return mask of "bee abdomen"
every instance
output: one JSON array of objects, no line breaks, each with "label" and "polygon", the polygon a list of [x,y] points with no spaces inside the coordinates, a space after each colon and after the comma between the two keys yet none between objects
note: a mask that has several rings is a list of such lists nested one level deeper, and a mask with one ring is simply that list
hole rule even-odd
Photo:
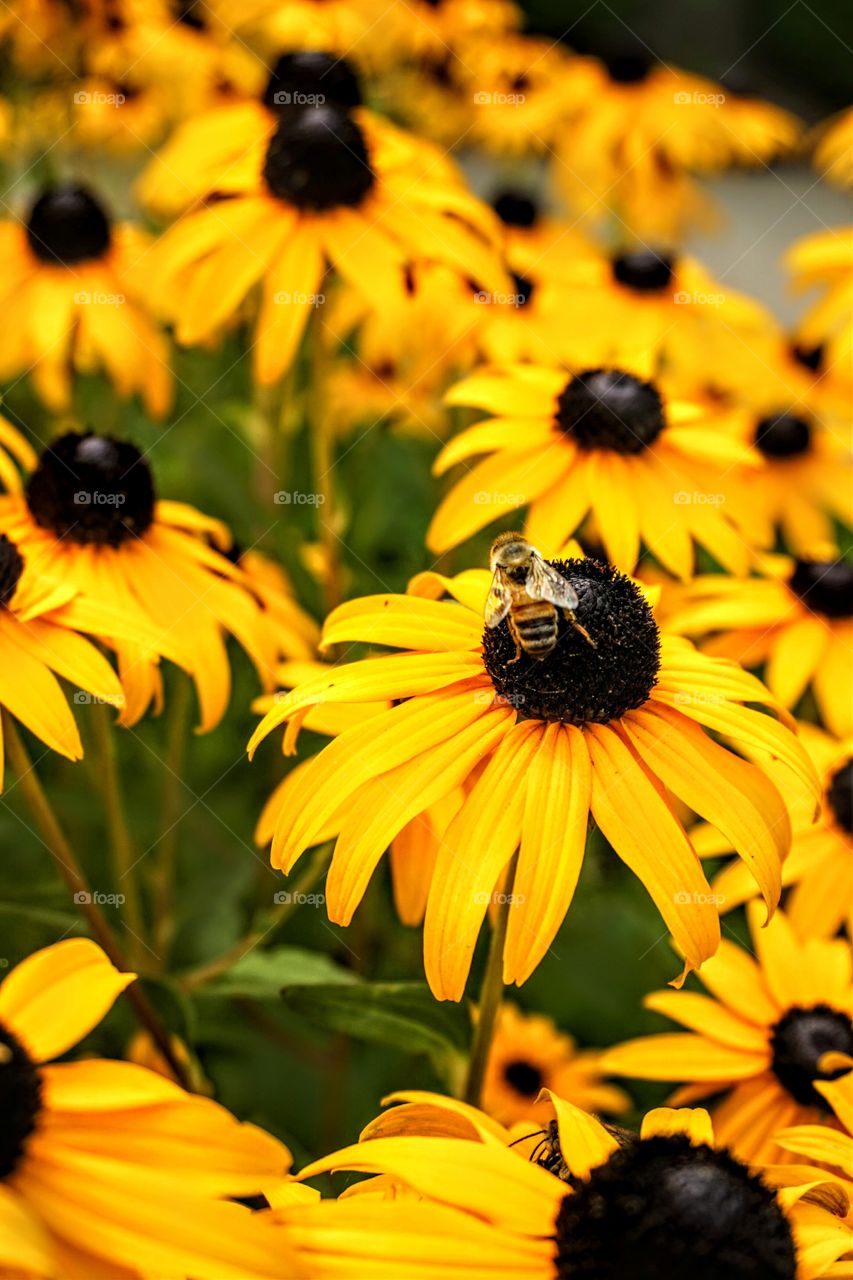
[{"label": "bee abdomen", "polygon": [[544,658],[552,651],[556,643],[558,626],[556,609],[552,606],[538,602],[516,609],[513,614],[513,621],[517,634],[519,643],[526,653],[533,658]]}]

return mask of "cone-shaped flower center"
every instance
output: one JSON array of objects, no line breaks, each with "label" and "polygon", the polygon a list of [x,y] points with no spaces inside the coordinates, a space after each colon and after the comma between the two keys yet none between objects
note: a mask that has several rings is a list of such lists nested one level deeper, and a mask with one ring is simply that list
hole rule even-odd
[{"label": "cone-shaped flower center", "polygon": [[792,413],[783,413],[767,415],[757,423],[755,434],[755,445],[764,456],[774,459],[786,459],[807,453],[811,445],[812,431],[810,422],[805,418]]},{"label": "cone-shaped flower center", "polygon": [[364,137],[358,124],[343,110],[334,106],[323,105],[282,115],[268,147],[263,174],[271,194],[300,208],[320,212],[342,206],[354,207],[360,204],[376,182]]},{"label": "cone-shaped flower center", "polygon": [[848,834],[853,835],[853,760],[849,760],[832,775],[827,791],[827,800],[837,822]]},{"label": "cone-shaped flower center", "polygon": [[655,441],[665,426],[663,403],[660,395],[653,383],[645,382],[631,374],[616,370],[595,369],[582,373],[570,380],[558,398],[556,424],[581,447],[609,449],[624,454],[640,453]]},{"label": "cone-shaped flower center", "polygon": [[344,59],[321,51],[303,50],[281,55],[272,69],[263,96],[263,105],[276,112],[292,107],[313,107],[326,104],[348,110],[361,105],[362,97],[357,76],[351,65]]},{"label": "cone-shaped flower center", "polygon": [[32,252],[43,262],[68,266],[82,261],[100,258],[109,249],[111,238],[109,219],[102,206],[87,188],[71,185],[48,188],[32,205],[26,224],[27,239]]},{"label": "cone-shaped flower center", "polygon": [[15,544],[4,534],[0,534],[0,605],[6,605],[11,601],[19,582],[24,566],[24,562]]},{"label": "cone-shaped flower center", "polygon": [[821,1071],[819,1065],[822,1056],[832,1051],[853,1056],[853,1024],[847,1014],[826,1005],[818,1005],[811,1008],[792,1007],[775,1025],[771,1039],[772,1056],[772,1068],[777,1078],[798,1103],[826,1109],[826,1102],[814,1087],[815,1080],[832,1080],[845,1073],[843,1069],[827,1072]]},{"label": "cone-shaped flower center", "polygon": [[540,212],[536,202],[530,195],[520,190],[506,189],[498,194],[493,200],[492,205],[497,215],[505,225],[526,228],[531,228],[536,224],[540,216]]},{"label": "cone-shaped flower center", "polygon": [[556,641],[546,658],[535,658],[517,647],[507,619],[494,628],[485,628],[483,640],[484,665],[498,694],[516,708],[521,717],[575,724],[606,723],[645,703],[656,681],[659,665],[659,633],[652,611],[637,585],[614,568],[589,559],[553,560],[550,565],[571,582],[579,598],[574,617],[591,639],[587,639],[560,610],[556,610]]},{"label": "cone-shaped flower center", "polygon": [[853,616],[853,566],[839,561],[802,561],[797,561],[789,581],[789,586],[808,608],[830,618],[845,618]]},{"label": "cone-shaped flower center", "polygon": [[671,283],[673,277],[674,261],[671,255],[648,249],[620,254],[612,259],[612,273],[616,281],[637,292],[660,292],[666,290]]},{"label": "cone-shaped flower center", "polygon": [[564,1199],[556,1222],[556,1277],[566,1280],[700,1280],[794,1280],[797,1271],[795,1248],[788,1222],[769,1187],[727,1152],[690,1144],[685,1136],[649,1138],[618,1150],[586,1180],[574,1180],[574,1191]]},{"label": "cone-shaped flower center", "polygon": [[41,1105],[41,1081],[37,1067],[16,1037],[0,1023],[0,1181],[9,1177],[16,1169],[24,1152],[27,1140],[35,1129]]},{"label": "cone-shaped flower center", "polygon": [[505,1081],[513,1090],[522,1095],[535,1100],[544,1084],[544,1078],[539,1068],[532,1063],[519,1059],[506,1064],[503,1073]]},{"label": "cone-shaped flower center", "polygon": [[67,433],[45,450],[27,485],[26,496],[30,512],[38,525],[79,544],[103,544],[115,547],[132,537],[139,537],[147,531],[154,518],[155,495],[150,468],[138,449],[130,443],[92,434]]}]

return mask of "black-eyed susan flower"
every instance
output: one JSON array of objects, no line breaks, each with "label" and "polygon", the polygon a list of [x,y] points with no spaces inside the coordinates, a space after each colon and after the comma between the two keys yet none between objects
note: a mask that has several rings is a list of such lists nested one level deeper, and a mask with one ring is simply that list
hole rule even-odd
[{"label": "black-eyed susan flower", "polygon": [[813,155],[814,167],[828,180],[842,187],[853,186],[853,108],[847,108],[824,123],[818,130]]},{"label": "black-eyed susan flower", "polygon": [[[477,407],[493,416],[456,436],[439,455],[434,469],[440,474],[462,461],[468,469],[439,505],[427,535],[431,550],[442,551],[461,542],[502,514],[527,506],[526,532],[536,545],[561,546],[591,511],[609,560],[628,573],[635,569],[642,543],[670,572],[687,579],[693,570],[694,543],[700,544],[731,572],[744,573],[749,563],[749,548],[732,526],[721,484],[733,469],[758,463],[755,452],[717,431],[713,409],[673,398],[655,383],[619,368],[598,367],[572,373],[555,366],[519,365],[475,373],[450,391],[448,404]],[[469,466],[468,459],[485,454],[489,455]]]},{"label": "black-eyed susan flower", "polygon": [[[699,975],[710,996],[684,991],[656,992],[646,998],[647,1006],[687,1028],[685,1032],[663,1033],[633,1040],[604,1052],[603,1065],[608,1072],[634,1078],[671,1081],[687,1087],[677,1096],[684,1100],[722,1093],[722,1099],[712,1107],[717,1138],[749,1161],[779,1158],[774,1135],[791,1124],[830,1121],[829,1112],[815,1086],[820,1081],[834,1078],[853,1065],[853,958],[849,940],[799,939],[781,911],[763,928],[759,909],[753,903],[750,910],[752,944],[756,958],[726,938]],[[824,1065],[823,1057],[834,1053],[848,1060],[848,1066]]]},{"label": "black-eyed susan flower", "polygon": [[793,147],[800,129],[792,115],[770,104],[733,95],[714,81],[656,61],[644,46],[617,52],[604,63],[588,58],[576,58],[572,74],[579,80],[575,111],[560,148],[553,176],[575,206],[600,219],[614,209],[628,230],[643,238],[677,243],[691,225],[708,220],[709,202],[693,181],[693,174],[717,172],[732,163],[760,164]]},{"label": "black-eyed susan flower", "polygon": [[258,1194],[282,1181],[291,1162],[288,1150],[256,1127],[241,1124],[215,1102],[188,1094],[162,1076],[130,1063],[95,1059],[55,1063],[95,1027],[136,975],[118,971],[94,942],[75,938],[37,952],[11,971],[0,986],[0,1078],[4,1103],[0,1136],[0,1259],[4,1274],[48,1279],[93,1277],[118,1280],[154,1275],[191,1275],[214,1280],[300,1276],[284,1235],[227,1198]]},{"label": "black-eyed susan flower", "polygon": [[129,223],[112,223],[102,203],[85,187],[66,185],[45,188],[32,203],[23,222],[11,218],[0,223],[0,298],[7,321],[0,349],[0,378],[8,380],[29,372],[38,393],[55,412],[70,405],[73,372],[104,371],[121,397],[139,394],[152,416],[163,417],[171,404],[172,384],[167,341],[141,303],[137,276],[149,247],[149,237]]},{"label": "black-eyed susan flower", "polygon": [[405,298],[405,267],[419,261],[441,261],[487,288],[504,288],[507,281],[496,250],[497,223],[490,211],[462,187],[457,177],[424,161],[423,149],[400,141],[400,132],[382,127],[362,108],[325,103],[302,110],[287,110],[274,117],[229,198],[212,200],[206,207],[187,215],[165,234],[152,261],[152,298],[163,314],[174,322],[178,342],[190,345],[212,339],[233,317],[258,284],[262,288],[253,349],[254,374],[263,385],[274,383],[290,365],[310,314],[324,297],[323,281],[328,266],[377,305],[398,310]]},{"label": "black-eyed susan flower", "polygon": [[784,262],[792,278],[792,287],[798,292],[819,288],[822,294],[807,310],[797,326],[797,340],[804,347],[813,348],[826,343],[831,363],[842,362],[842,367],[848,368],[853,348],[853,227],[840,227],[810,234],[796,241],[785,253]]},{"label": "black-eyed susan flower", "polygon": [[[849,1073],[831,1081],[818,1081],[815,1086],[825,1103],[831,1108],[838,1123],[838,1128],[821,1125],[800,1125],[782,1131],[777,1142],[791,1158],[803,1160],[810,1164],[817,1162],[836,1176],[843,1192],[853,1203],[853,1073]],[[772,1172],[780,1182],[788,1171],[784,1166]],[[790,1179],[785,1177],[785,1184],[790,1186]]]},{"label": "black-eyed susan flower", "polygon": [[[812,798],[785,768],[772,763],[768,767],[786,801],[792,817],[793,839],[790,854],[783,867],[782,884],[790,889],[786,901],[786,914],[797,933],[803,937],[831,937],[846,923],[848,936],[853,938],[853,740],[840,741],[813,724],[802,722],[798,726],[799,737],[814,764],[821,782],[822,799],[820,813],[815,821]],[[723,910],[735,907],[758,894],[757,887],[749,875],[742,876],[739,862],[733,861],[719,873],[711,887],[724,899]],[[691,838],[700,855],[718,855],[730,852],[730,847],[712,827],[691,830]]]},{"label": "black-eyed susan flower", "polygon": [[[324,628],[324,644],[372,642],[404,651],[340,666],[279,698],[252,736],[250,751],[275,727],[288,721],[284,749],[292,751],[301,723],[312,708],[386,700],[395,704],[344,732],[306,765],[275,825],[272,861],[289,871],[305,849],[338,834],[326,889],[329,914],[337,923],[348,924],[383,853],[396,834],[435,802],[461,788],[465,798],[443,835],[431,879],[425,919],[425,968],[433,991],[440,999],[460,999],[488,903],[520,845],[505,952],[504,981],[522,983],[543,958],[569,906],[582,863],[589,812],[619,855],[642,880],[680,945],[688,970],[715,952],[720,920],[700,864],[661,787],[667,788],[708,820],[727,829],[760,879],[771,911],[779,896],[781,864],[791,840],[785,804],[760,766],[768,756],[780,756],[808,779],[812,766],[789,729],[745,703],[774,705],[763,685],[731,663],[710,661],[681,639],[662,638],[651,607],[635,583],[611,567],[589,559],[550,561],[578,595],[574,624],[560,616],[555,648],[542,661],[519,652],[505,621],[483,629],[490,574],[472,570],[453,579],[423,574],[407,596],[382,595],[349,602],[333,612]],[[700,726],[718,731],[755,765],[711,740]]]},{"label": "black-eyed susan flower", "polygon": [[782,705],[793,709],[808,687],[813,692],[822,721],[838,738],[853,734],[853,669],[849,660],[853,639],[853,567],[838,558],[794,560],[783,556],[764,556],[760,563],[762,576],[739,580],[716,575],[701,576],[686,588],[681,604],[667,621],[673,629],[693,637],[710,637],[703,646],[709,653],[734,659],[749,668],[765,664],[764,675],[767,685]]},{"label": "black-eyed susan flower", "polygon": [[124,618],[124,633],[106,628],[98,633],[116,653],[126,700],[121,720],[132,724],[161,698],[160,655],[176,662],[194,678],[201,711],[200,730],[213,728],[224,712],[230,693],[230,670],[226,641],[232,635],[250,656],[263,687],[270,687],[281,643],[280,632],[254,595],[246,575],[215,546],[228,550],[232,540],[225,526],[183,503],[157,500],[149,464],[134,445],[105,436],[65,433],[44,451],[27,480],[25,492],[0,497],[0,530],[13,540],[27,563],[42,573],[80,591],[85,597],[116,611]]},{"label": "black-eyed susan flower", "polygon": [[377,29],[384,32],[384,25],[374,0],[291,0],[283,6],[278,0],[212,0],[210,8],[220,22],[254,45],[276,54],[282,50],[330,52],[339,57],[356,58],[362,64],[373,65],[377,60]]},{"label": "black-eyed susan flower", "polygon": [[474,35],[487,33],[494,36],[516,30],[522,23],[522,9],[512,0],[391,0],[391,4],[379,0],[370,0],[374,19],[373,38],[378,47],[399,58],[442,56],[447,50],[456,51],[462,41]]},{"label": "black-eyed susan flower", "polygon": [[573,1038],[558,1030],[552,1019],[539,1014],[524,1012],[511,1002],[505,1002],[500,1009],[487,1061],[483,1087],[483,1109],[505,1126],[547,1115],[548,1104],[539,1102],[542,1089],[552,1091],[585,1110],[617,1114],[628,1110],[630,1101],[622,1090],[604,1080],[598,1051],[578,1048]]},{"label": "black-eyed susan flower", "polygon": [[807,1166],[808,1182],[780,1191],[724,1148],[706,1111],[658,1109],[645,1115],[640,1134],[615,1133],[589,1114],[551,1094],[554,1117],[546,1132],[510,1149],[492,1121],[471,1107],[426,1095],[402,1121],[388,1115],[388,1137],[370,1125],[361,1142],[311,1164],[299,1177],[346,1169],[375,1175],[353,1195],[296,1209],[283,1216],[298,1250],[318,1280],[353,1280],[390,1263],[393,1275],[418,1280],[439,1274],[453,1278],[510,1275],[520,1280],[562,1280],[583,1276],[595,1280],[653,1280],[662,1274],[673,1280],[717,1280],[724,1274],[735,1280],[811,1280],[832,1273],[833,1263],[851,1253],[853,1234],[838,1216],[847,1201],[829,1175]]}]

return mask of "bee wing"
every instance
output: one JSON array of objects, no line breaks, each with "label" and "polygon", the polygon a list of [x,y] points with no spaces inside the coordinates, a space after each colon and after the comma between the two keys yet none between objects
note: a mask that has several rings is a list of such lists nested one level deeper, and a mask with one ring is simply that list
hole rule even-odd
[{"label": "bee wing", "polygon": [[537,552],[531,558],[532,562],[526,585],[526,592],[534,599],[546,600],[558,607],[574,610],[579,602],[578,595],[571,583],[541,557]]},{"label": "bee wing", "polygon": [[498,570],[494,574],[485,607],[485,623],[490,629],[498,626],[508,613],[511,605],[512,597],[509,587]]}]

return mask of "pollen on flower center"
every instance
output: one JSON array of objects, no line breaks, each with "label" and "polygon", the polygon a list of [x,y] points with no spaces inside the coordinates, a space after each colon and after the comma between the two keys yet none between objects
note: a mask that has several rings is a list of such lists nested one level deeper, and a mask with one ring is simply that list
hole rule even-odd
[{"label": "pollen on flower center", "polygon": [[111,239],[109,219],[103,208],[89,190],[81,186],[66,185],[48,188],[31,207],[26,224],[27,239],[31,250],[42,262],[68,266],[86,260],[99,258],[109,249]]},{"label": "pollen on flower center", "polygon": [[665,427],[663,403],[656,386],[624,371],[597,369],[584,372],[570,380],[558,398],[555,418],[557,426],[583,448],[603,448],[626,454],[640,453],[654,442]]},{"label": "pollen on flower center", "polygon": [[516,1060],[506,1064],[503,1070],[504,1080],[512,1089],[526,1097],[533,1099],[537,1097],[544,1084],[544,1078],[541,1071],[533,1064],[523,1060]]},{"label": "pollen on flower center", "polygon": [[842,1069],[826,1073],[821,1071],[819,1065],[821,1057],[828,1052],[837,1052],[853,1056],[853,1023],[847,1014],[826,1005],[818,1005],[811,1008],[792,1007],[775,1025],[771,1039],[772,1057],[772,1069],[780,1082],[796,1101],[805,1106],[826,1107],[826,1102],[814,1087],[815,1080],[832,1080],[845,1073]]},{"label": "pollen on flower center", "polygon": [[848,834],[853,835],[853,760],[849,760],[835,771],[830,780],[827,792],[827,801],[837,822]]},{"label": "pollen on flower center", "polygon": [[561,1280],[654,1280],[662,1276],[673,1280],[795,1280],[796,1254],[790,1227],[772,1191],[728,1152],[691,1144],[686,1136],[653,1137],[619,1149],[586,1180],[573,1180],[574,1191],[564,1198],[556,1220],[556,1275]]},{"label": "pollen on flower center", "polygon": [[271,71],[262,99],[265,106],[272,111],[279,112],[292,107],[315,107],[321,105],[330,105],[348,110],[361,105],[362,97],[358,79],[351,65],[344,59],[322,51],[302,50],[284,54],[278,59]]},{"label": "pollen on flower center", "polygon": [[521,649],[517,662],[515,642],[506,620],[494,628],[485,628],[483,639],[483,661],[497,693],[518,711],[521,717],[581,725],[587,723],[606,723],[645,703],[656,681],[659,665],[659,633],[652,611],[636,584],[612,567],[590,559],[554,560],[549,563],[571,582],[579,597],[575,617],[596,644],[592,644],[559,612],[556,645],[546,659],[533,659]]},{"label": "pollen on flower center", "polygon": [[268,188],[273,195],[300,208],[320,212],[341,206],[354,207],[361,203],[375,183],[365,138],[357,122],[345,111],[336,106],[323,105],[307,110],[282,114],[268,147],[263,173]]},{"label": "pollen on flower center", "polygon": [[766,416],[757,423],[755,434],[755,445],[764,456],[775,459],[783,459],[798,456],[808,452],[811,446],[812,434],[811,424],[807,419],[792,413],[783,412]]},{"label": "pollen on flower center", "polygon": [[853,566],[840,561],[821,561],[799,560],[796,564],[788,583],[789,587],[803,602],[810,609],[831,618],[845,618],[853,616]]},{"label": "pollen on flower center", "polygon": [[614,280],[637,292],[661,292],[667,289],[672,283],[674,263],[672,256],[652,250],[641,250],[621,254],[612,259],[612,269]]},{"label": "pollen on flower center", "polygon": [[24,567],[24,561],[15,544],[4,534],[0,534],[0,605],[8,605],[14,595]]},{"label": "pollen on flower center", "polygon": [[0,1181],[7,1179],[16,1169],[24,1152],[27,1140],[35,1130],[41,1106],[41,1081],[37,1066],[20,1042],[10,1031],[0,1024]]},{"label": "pollen on flower center", "polygon": [[154,518],[155,495],[150,468],[138,449],[130,443],[88,433],[67,433],[44,451],[27,485],[26,496],[30,512],[38,525],[79,544],[103,544],[115,547],[132,537],[139,537],[147,531]]}]

